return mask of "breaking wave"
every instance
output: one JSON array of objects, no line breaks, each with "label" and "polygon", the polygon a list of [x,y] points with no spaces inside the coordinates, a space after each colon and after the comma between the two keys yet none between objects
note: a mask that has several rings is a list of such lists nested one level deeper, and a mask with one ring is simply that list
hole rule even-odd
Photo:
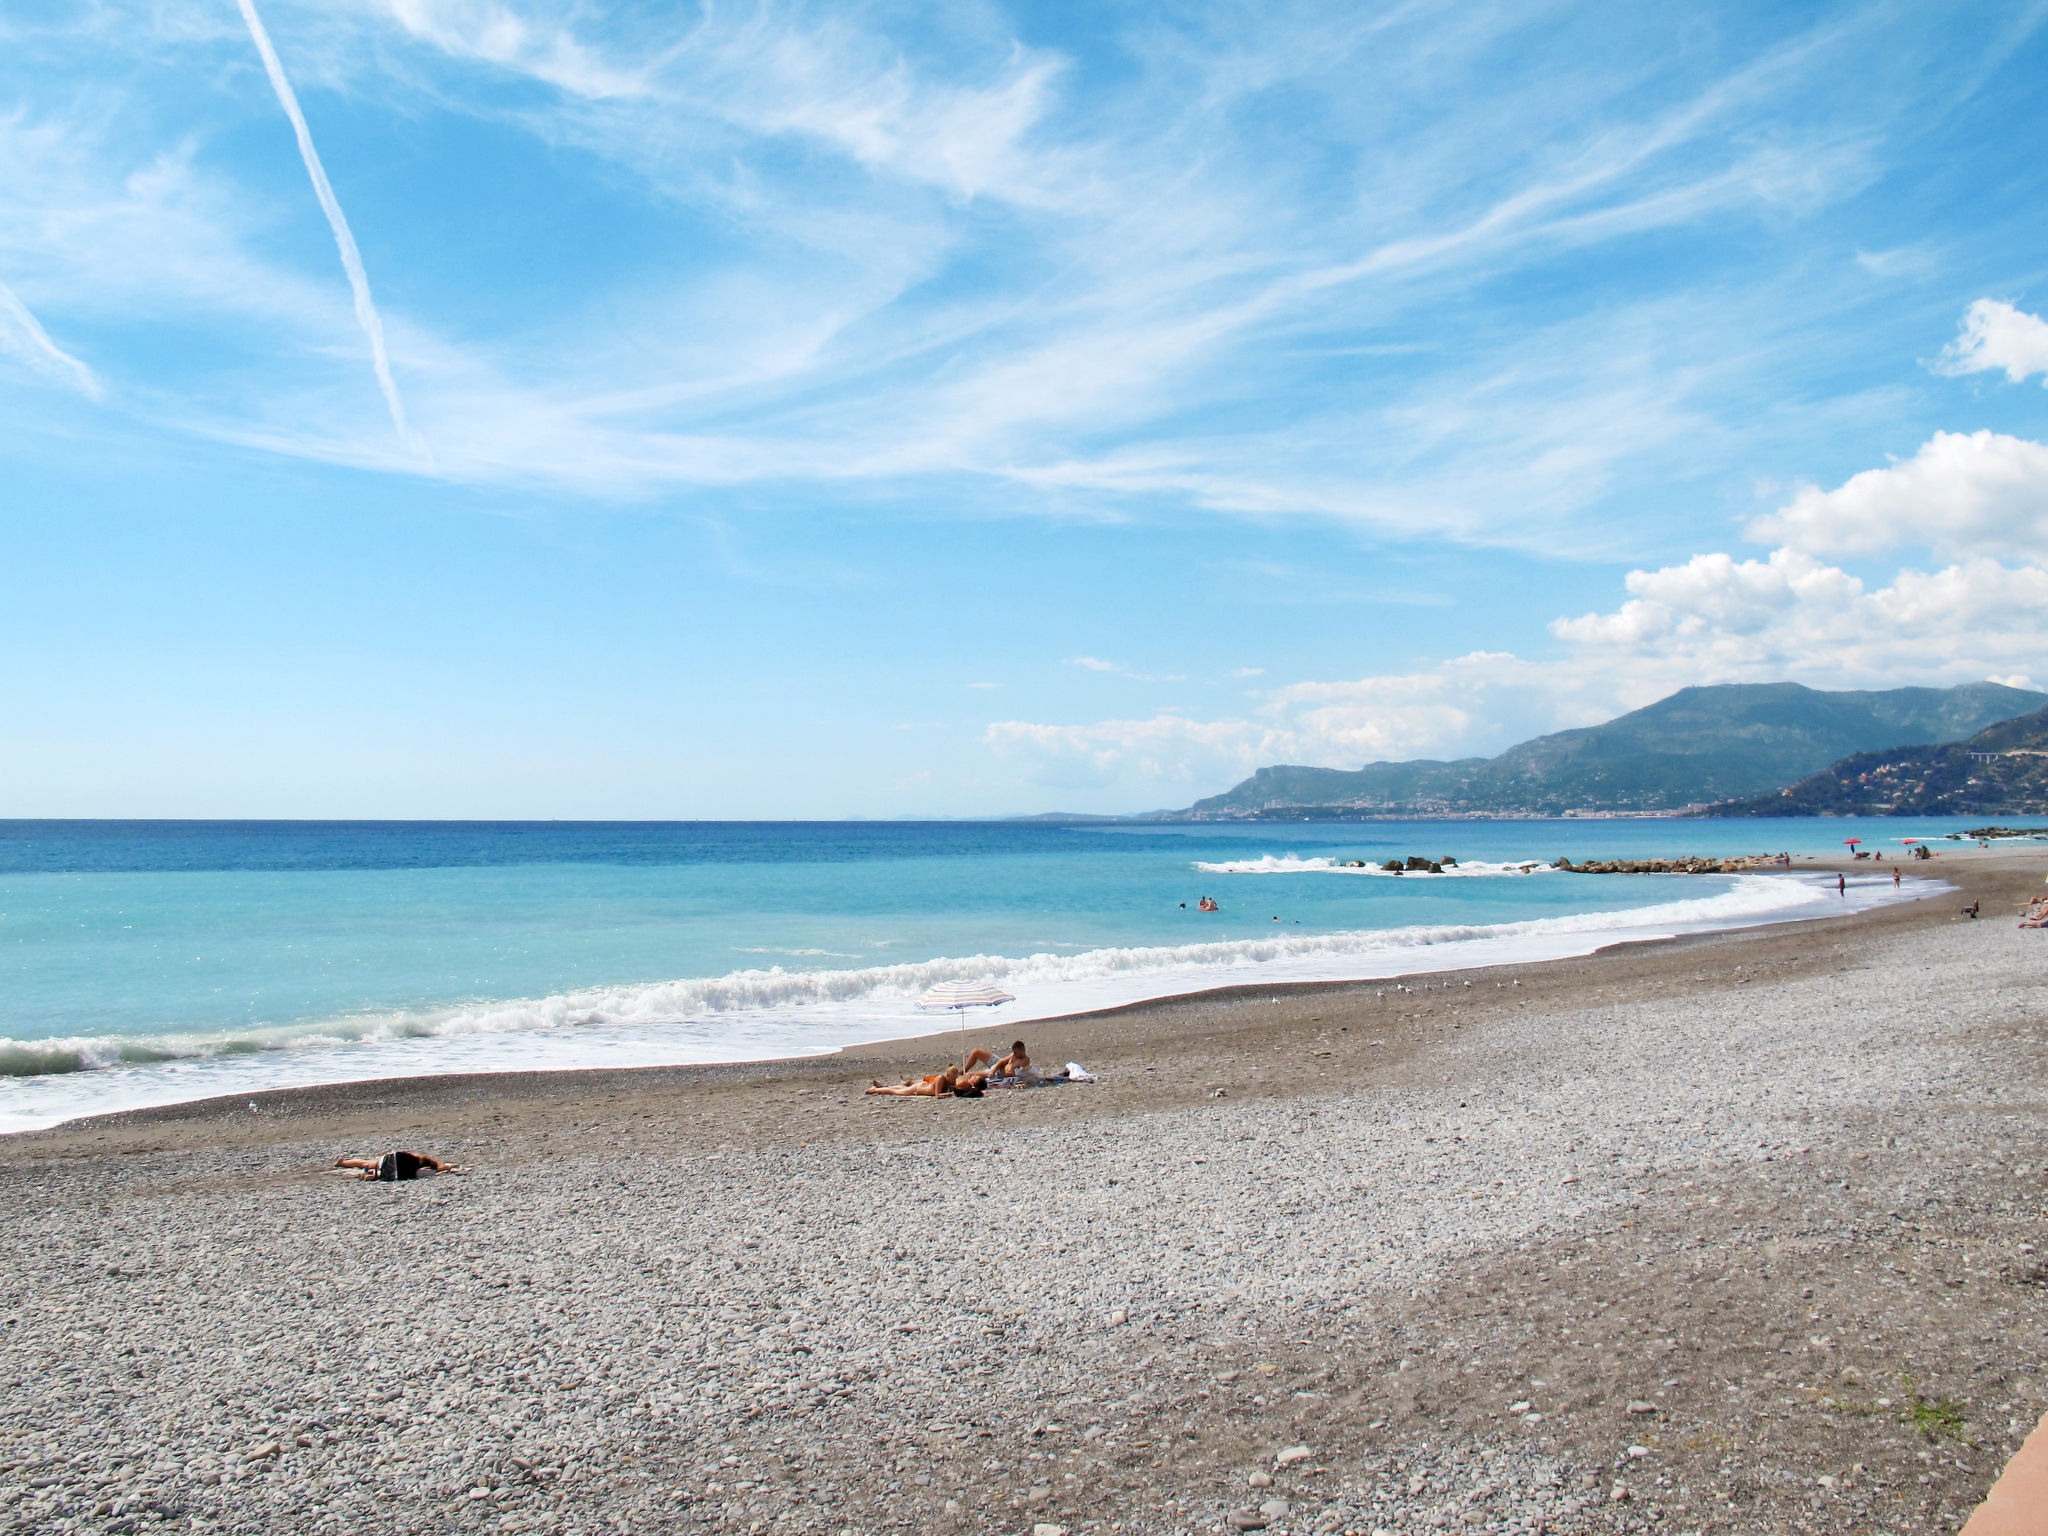
[{"label": "breaking wave", "polygon": [[[1415,874],[1430,875],[1427,871],[1393,871],[1367,861],[1342,861],[1327,857],[1302,857],[1291,855],[1268,855],[1257,859],[1220,862],[1197,862],[1193,867],[1204,872],[1219,874],[1271,874],[1332,873],[1341,875],[1392,878]],[[1551,866],[1541,861],[1525,861],[1517,863],[1493,863],[1474,860],[1443,867],[1439,877],[1474,877],[1517,876],[1553,872]]]},{"label": "breaking wave", "polygon": [[[438,1009],[374,1014],[227,1032],[0,1041],[0,1078],[16,1079],[379,1045],[543,1037],[564,1042],[599,1032],[616,1039],[651,1040],[680,1025],[698,1045],[732,1041],[734,1052],[722,1056],[693,1049],[692,1060],[740,1059],[741,1047],[768,1047],[766,1054],[837,1047],[855,1038],[884,1038],[914,1015],[914,998],[938,981],[994,982],[1020,998],[990,1016],[1020,1019],[1260,981],[1342,980],[1582,952],[1599,944],[1537,942],[1587,936],[1692,931],[1800,916],[1825,897],[1828,911],[1840,910],[1831,884],[1765,876],[1736,876],[1711,894],[1635,908],[1502,922],[1302,934],[1010,957],[985,954],[837,970],[745,969],[717,977],[577,990],[540,998],[468,1003]],[[1317,869],[1327,860],[1260,861],[1208,869],[1265,873],[1268,862]],[[801,1032],[807,1020],[832,1028],[828,1046]],[[1444,946],[1466,946],[1469,955],[1418,955]],[[1485,866],[1496,873],[1521,872],[1511,866]]]}]

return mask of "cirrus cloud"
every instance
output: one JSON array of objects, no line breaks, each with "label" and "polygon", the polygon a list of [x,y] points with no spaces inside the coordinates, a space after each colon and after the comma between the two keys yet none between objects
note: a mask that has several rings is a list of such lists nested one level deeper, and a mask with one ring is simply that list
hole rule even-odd
[{"label": "cirrus cloud", "polygon": [[0,353],[11,356],[43,376],[98,401],[105,393],[95,373],[84,363],[59,347],[10,287],[0,281]]}]

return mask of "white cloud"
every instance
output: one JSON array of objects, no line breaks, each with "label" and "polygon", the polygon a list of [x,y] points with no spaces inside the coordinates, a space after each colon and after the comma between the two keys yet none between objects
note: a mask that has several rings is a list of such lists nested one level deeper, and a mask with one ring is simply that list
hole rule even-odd
[{"label": "white cloud", "polygon": [[1981,299],[1972,304],[1962,321],[1960,333],[1945,349],[1937,365],[1941,372],[1958,375],[2003,368],[2009,380],[2017,384],[2037,372],[2048,376],[2048,322],[1999,300]]},{"label": "white cloud", "polygon": [[1250,678],[1264,675],[1267,669],[1262,667],[1247,667],[1233,668],[1229,675],[1233,678]]},{"label": "white cloud", "polygon": [[1908,461],[1859,473],[1831,492],[1804,485],[1789,504],[1750,525],[1750,537],[1816,553],[1857,554],[1904,546],[1926,546],[1945,556],[2010,555],[2048,558],[2048,445],[1984,430],[1969,434],[1938,432]]},{"label": "white cloud", "polygon": [[[495,0],[387,0],[390,15],[410,35],[451,55],[543,81],[575,99],[564,105],[601,107],[582,121],[586,131],[656,141],[682,116],[701,115],[748,134],[810,139],[866,167],[967,197],[990,195],[1035,204],[1052,193],[1043,158],[1023,142],[1053,106],[1052,92],[1065,60],[1000,38],[981,38],[980,80],[947,80],[914,66],[900,47],[851,8],[807,17],[800,7],[768,5],[707,13],[695,24],[652,39],[614,32],[608,44],[583,39],[557,15],[530,15]],[[600,31],[603,23],[585,15],[588,31]]]},{"label": "white cloud", "polygon": [[1929,269],[1934,264],[1931,256],[1923,247],[1909,246],[1877,251],[1857,251],[1854,258],[1859,267],[1874,276],[1886,279],[1917,275]]},{"label": "white cloud", "polygon": [[1888,585],[1871,590],[1857,577],[1800,551],[1779,549],[1763,560],[1737,560],[1725,554],[1701,555],[1683,565],[1628,575],[1629,599],[1614,612],[1556,621],[1552,631],[1575,648],[1577,665],[1618,667],[1688,682],[1755,680],[1789,676],[1819,686],[1856,687],[1972,681],[2034,661],[2048,635],[2048,569],[1977,558],[1929,573],[1906,567]]},{"label": "white cloud", "polygon": [[356,316],[370,346],[374,374],[400,439],[419,445],[409,427],[389,363],[383,321],[374,304],[361,254],[313,142],[304,114],[253,0],[238,0],[240,11],[262,61],[271,86],[292,127],[301,156],[319,204],[329,224],[351,290]]},{"label": "white cloud", "polygon": [[1637,697],[1611,670],[1565,668],[1498,653],[1474,653],[1425,670],[1339,682],[1306,682],[1265,693],[1253,717],[1203,721],[1172,713],[1073,726],[1003,720],[987,727],[983,740],[998,756],[1020,766],[1031,781],[1048,787],[1122,794],[1125,807],[1214,792],[1262,765],[1285,763],[1350,768],[1367,761],[1489,752],[1511,740],[1600,719],[1656,696]]},{"label": "white cloud", "polygon": [[1205,787],[1246,773],[1261,763],[1280,760],[1281,738],[1271,730],[1243,719],[1204,723],[1176,714],[1162,714],[1147,720],[1113,720],[1078,726],[1059,726],[1020,721],[996,721],[987,727],[982,740],[1001,758],[1020,763],[1032,781],[1052,788],[1202,793]]},{"label": "white cloud", "polygon": [[1075,656],[1067,659],[1067,664],[1095,672],[1140,682],[1181,682],[1186,680],[1185,674],[1169,674],[1157,675],[1140,673],[1125,665],[1089,656]]},{"label": "white cloud", "polygon": [[523,73],[580,96],[598,99],[644,95],[648,90],[644,69],[617,69],[606,64],[562,26],[530,19],[490,0],[387,0],[390,15],[409,33],[450,53]]},{"label": "white cloud", "polygon": [[6,283],[0,281],[0,351],[48,378],[98,401],[105,393],[96,375],[86,364],[57,346],[33,314]]},{"label": "white cloud", "polygon": [[[390,356],[443,478],[628,494],[749,481],[974,476],[989,499],[1064,511],[1153,498],[1555,548],[1557,528],[1631,475],[1670,482],[1669,458],[1716,437],[1696,389],[1717,365],[1752,365],[1758,325],[1653,295],[1588,317],[1525,304],[1472,351],[1423,318],[1531,262],[1827,196],[1861,178],[1851,130],[1752,132],[1758,114],[1799,98],[1831,34],[1781,39],[1727,68],[1660,60],[1671,89],[1647,91],[1636,67],[1498,73],[1498,54],[1543,8],[1520,0],[1454,18],[1427,5],[1374,16],[1276,11],[1251,28],[1167,15],[1121,33],[1131,67],[1104,78],[1018,36],[1007,11],[984,2],[929,8],[777,1],[688,12],[546,0],[357,0],[275,15],[300,84],[412,126],[467,112],[533,155],[590,157],[585,184],[638,225],[671,219],[679,266],[603,250],[532,302],[451,314],[438,334],[382,297]],[[48,153],[0,167],[0,265],[24,250],[115,327],[202,327],[246,350],[146,347],[151,401],[178,426],[286,454],[421,472],[352,401],[321,287],[283,253],[263,177],[232,173],[231,141],[169,87],[216,73],[217,6],[114,0],[73,50],[99,68],[122,45],[164,88],[124,93],[127,112],[159,103],[160,121],[119,127],[67,100],[47,106],[51,138],[92,166],[85,198],[44,197]],[[184,134],[197,143],[174,212],[212,215],[193,230],[108,230],[126,176]],[[447,252],[425,251],[388,226],[379,265],[416,261],[400,292],[430,293],[448,261],[476,260],[481,283],[517,254],[451,224]],[[1303,153],[1275,159],[1265,135],[1270,93],[1302,104]],[[1416,359],[1361,381],[1332,379],[1336,356]],[[459,207],[479,193],[468,151],[445,158]],[[493,163],[486,199],[527,184],[511,160]],[[264,318],[316,291],[282,330]]]},{"label": "white cloud", "polygon": [[1043,786],[1120,795],[1126,810],[1179,793],[1213,793],[1257,767],[1277,763],[1352,768],[1371,761],[1489,755],[1530,736],[1606,720],[1693,684],[1791,679],[1824,688],[1892,687],[1908,683],[1948,685],[1994,677],[2024,687],[2048,640],[2048,569],[1975,559],[1930,572],[1904,568],[1879,588],[1802,550],[1780,549],[1759,560],[1707,553],[1678,566],[1629,573],[1626,600],[1611,612],[1559,619],[1551,627],[1563,653],[1539,660],[1481,651],[1416,670],[1340,681],[1307,681],[1264,692],[1252,716],[1203,722],[1177,714],[1065,726],[1005,720],[987,728],[983,742]]},{"label": "white cloud", "polygon": [[1485,743],[1508,741],[1597,720],[1632,705],[1628,681],[1614,673],[1526,660],[1510,653],[1476,652],[1423,669],[1346,681],[1297,683],[1268,693],[1263,713],[1283,726],[1295,755],[1287,760],[1326,766],[1355,766],[1363,762],[1443,755],[1469,755]]}]

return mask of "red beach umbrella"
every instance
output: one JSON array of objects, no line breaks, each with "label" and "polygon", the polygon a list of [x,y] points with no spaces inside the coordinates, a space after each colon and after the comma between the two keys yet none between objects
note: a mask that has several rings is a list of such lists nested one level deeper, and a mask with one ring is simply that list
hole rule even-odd
[{"label": "red beach umbrella", "polygon": [[1863,839],[1853,837],[1844,840],[1844,845],[1853,847],[1859,844]]}]

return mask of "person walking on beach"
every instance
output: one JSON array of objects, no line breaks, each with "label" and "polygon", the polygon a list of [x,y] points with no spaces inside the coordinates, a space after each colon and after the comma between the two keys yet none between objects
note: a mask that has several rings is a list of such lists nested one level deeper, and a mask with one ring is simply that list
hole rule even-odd
[{"label": "person walking on beach", "polygon": [[1899,888],[1901,883],[1901,875],[1899,870],[1896,866],[1892,872],[1892,878],[1895,890]]},{"label": "person walking on beach", "polygon": [[1846,883],[1845,876],[1838,873],[1838,894],[1845,895],[1846,891]]}]

